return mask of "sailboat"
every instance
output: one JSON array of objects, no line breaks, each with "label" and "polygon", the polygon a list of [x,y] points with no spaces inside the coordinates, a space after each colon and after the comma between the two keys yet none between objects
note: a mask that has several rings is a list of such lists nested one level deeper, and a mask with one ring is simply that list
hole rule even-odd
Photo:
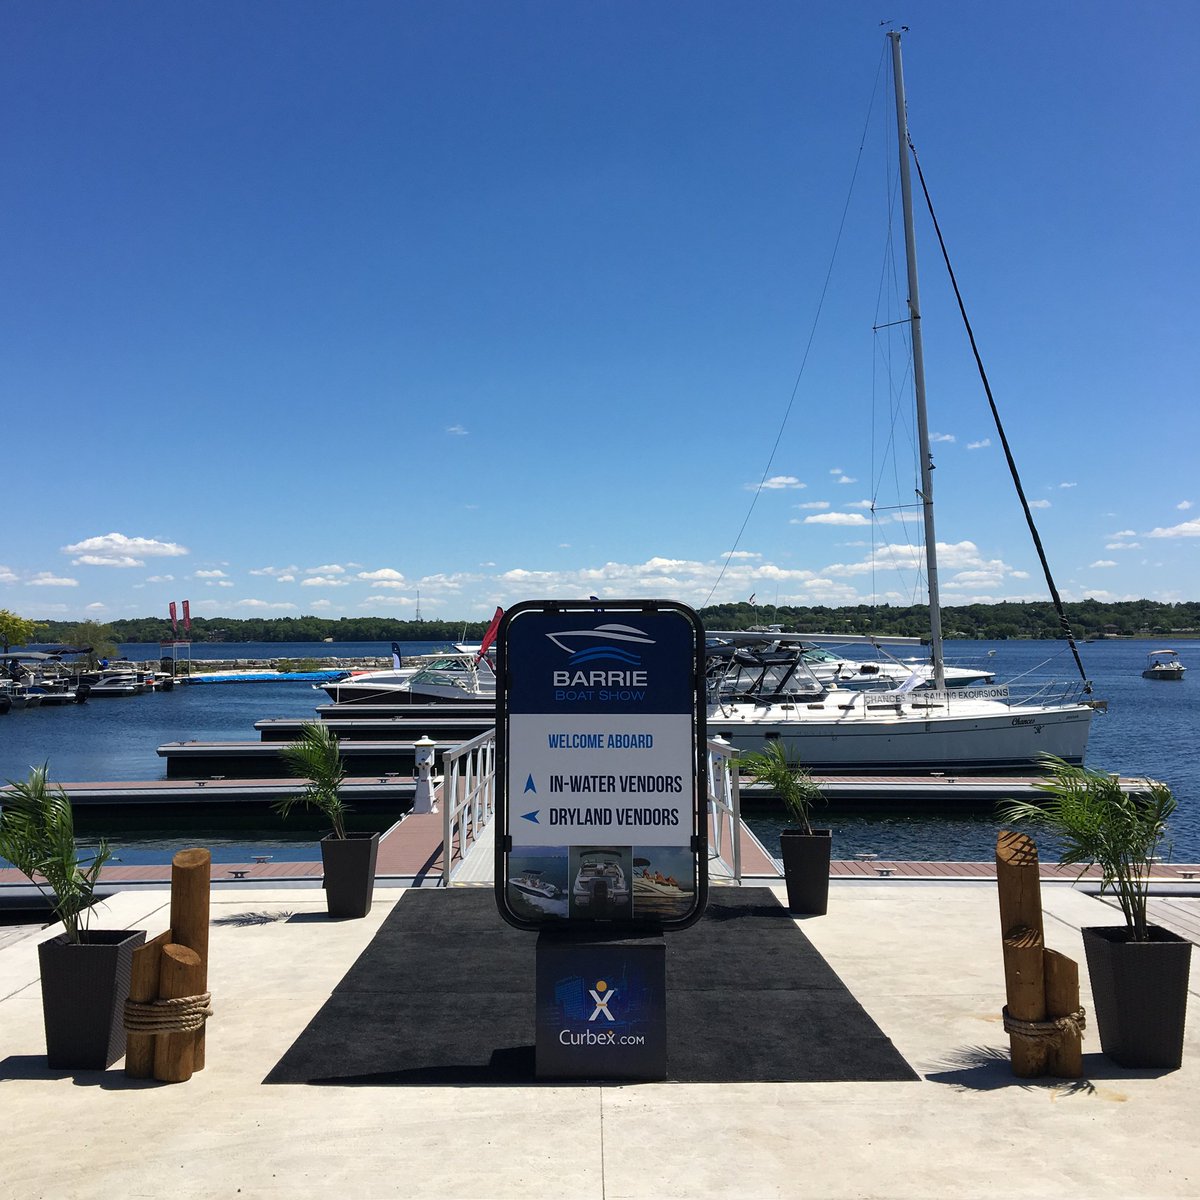
[{"label": "sailboat", "polygon": [[[791,759],[817,771],[1017,771],[1034,767],[1040,755],[1051,754],[1073,764],[1083,764],[1093,715],[1102,702],[1092,700],[1087,680],[1051,698],[1040,692],[1017,700],[1005,686],[947,688],[939,597],[933,500],[932,459],[927,414],[907,119],[899,32],[888,32],[892,53],[907,271],[908,299],[930,622],[931,686],[915,687],[915,679],[887,691],[855,691],[817,678],[800,660],[763,673],[757,692],[710,690],[707,715],[709,736],[721,736],[740,749],[761,750],[767,741],[778,740]],[[773,686],[785,676],[787,687]]]}]

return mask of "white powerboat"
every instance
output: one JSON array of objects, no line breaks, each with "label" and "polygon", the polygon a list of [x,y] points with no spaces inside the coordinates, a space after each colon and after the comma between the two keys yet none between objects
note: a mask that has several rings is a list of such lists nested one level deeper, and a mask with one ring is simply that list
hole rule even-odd
[{"label": "white powerboat", "polygon": [[540,871],[528,870],[509,879],[510,886],[523,893],[546,899],[553,899],[559,896],[561,890],[554,884],[542,879]]},{"label": "white powerboat", "polygon": [[495,672],[491,661],[486,655],[480,656],[478,648],[461,645],[451,652],[423,657],[407,666],[357,673],[319,685],[334,703],[399,704],[475,701],[495,703]]},{"label": "white powerboat", "polygon": [[1182,680],[1187,668],[1181,662],[1176,651],[1168,649],[1164,649],[1149,652],[1147,666],[1142,673],[1143,677],[1151,679],[1170,680]]},{"label": "white powerboat", "polygon": [[[905,685],[928,689],[934,686],[934,668],[927,658],[897,658],[888,654],[887,646],[913,646],[921,644],[918,638],[854,636],[823,634],[787,634],[780,631],[750,630],[764,634],[763,644],[772,648],[798,652],[808,675],[827,687],[842,687],[857,690],[886,690]],[[739,665],[722,660],[732,657],[725,649],[745,634],[734,635],[718,632],[708,636],[708,668],[723,673],[722,689],[727,692],[742,690],[737,677],[741,672],[730,672]],[[983,668],[948,666],[944,667],[944,688],[954,688],[994,684],[996,672]],[[846,653],[845,647],[852,644],[868,646],[884,658],[859,659]],[[758,662],[748,661],[744,667],[752,672],[758,669]],[[839,647],[839,653],[825,647],[821,641]]]}]

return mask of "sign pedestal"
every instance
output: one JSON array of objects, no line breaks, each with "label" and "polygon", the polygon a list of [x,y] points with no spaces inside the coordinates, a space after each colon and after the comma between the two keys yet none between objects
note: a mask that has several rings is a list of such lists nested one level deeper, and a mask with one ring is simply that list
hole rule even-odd
[{"label": "sign pedestal", "polygon": [[536,1077],[540,1079],[661,1080],[667,1078],[665,944],[662,936],[616,937],[598,931],[566,929],[539,932],[536,950]]}]

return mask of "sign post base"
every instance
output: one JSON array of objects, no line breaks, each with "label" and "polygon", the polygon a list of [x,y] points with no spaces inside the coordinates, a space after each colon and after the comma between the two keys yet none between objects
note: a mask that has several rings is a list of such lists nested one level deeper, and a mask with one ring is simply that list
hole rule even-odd
[{"label": "sign post base", "polygon": [[536,1077],[540,1079],[661,1080],[667,1077],[665,947],[662,935],[620,938],[607,932],[570,929],[539,932],[536,950]]}]

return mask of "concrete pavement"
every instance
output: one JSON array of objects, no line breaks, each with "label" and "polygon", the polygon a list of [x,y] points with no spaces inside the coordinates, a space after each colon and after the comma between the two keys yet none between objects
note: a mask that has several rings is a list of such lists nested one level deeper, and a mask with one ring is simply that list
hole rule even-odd
[{"label": "concrete pavement", "polygon": [[[69,1197],[332,1196],[470,1198],[564,1196],[576,1200],[640,1200],[665,1193],[686,1197],[1200,1197],[1200,1151],[1194,1094],[1200,1077],[1199,967],[1193,967],[1190,1027],[1182,1070],[1166,1073],[1127,1071],[1099,1055],[1079,926],[1120,922],[1118,912],[1067,885],[1042,886],[1047,944],[1078,959],[1089,1023],[1084,1042],[1086,1079],[1022,1081],[1011,1076],[1000,1015],[1004,990],[994,883],[835,882],[828,916],[800,920],[805,933],[922,1078],[914,1083],[875,1083],[477,1087],[265,1086],[261,1083],[370,940],[401,892],[380,888],[368,919],[330,922],[319,887],[220,889],[213,892],[210,979],[215,1015],[208,1027],[206,1069],[179,1086],[127,1080],[119,1064],[106,1072],[50,1073],[45,1066],[36,945],[55,930],[38,930],[0,945],[0,1197]],[[167,925],[168,892],[137,889],[111,898],[99,923],[158,932]],[[697,1036],[715,1036],[737,1013],[719,1013]]]}]

